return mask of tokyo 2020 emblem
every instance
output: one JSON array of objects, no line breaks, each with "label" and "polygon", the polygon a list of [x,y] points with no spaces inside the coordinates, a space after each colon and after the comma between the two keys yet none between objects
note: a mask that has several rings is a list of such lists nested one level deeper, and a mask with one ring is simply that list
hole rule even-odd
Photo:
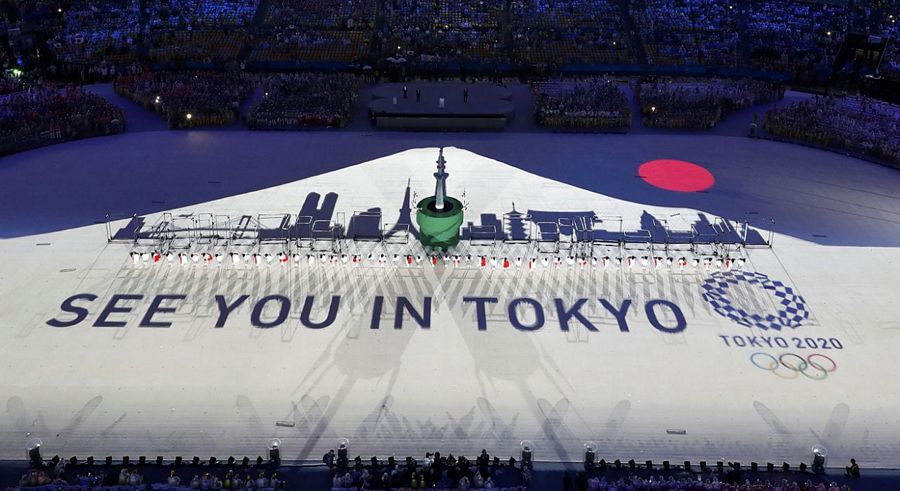
[{"label": "tokyo 2020 emblem", "polygon": [[745,327],[779,331],[783,328],[798,328],[809,316],[809,312],[802,297],[790,287],[761,273],[744,271],[714,272],[702,285],[702,298],[710,304],[717,313]]}]

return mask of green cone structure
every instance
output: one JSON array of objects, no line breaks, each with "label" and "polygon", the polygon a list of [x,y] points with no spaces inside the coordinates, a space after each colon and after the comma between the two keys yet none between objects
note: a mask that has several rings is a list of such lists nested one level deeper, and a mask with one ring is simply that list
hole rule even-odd
[{"label": "green cone structure", "polygon": [[457,245],[460,237],[460,228],[463,222],[464,214],[463,204],[459,200],[446,195],[446,180],[449,175],[445,170],[445,160],[443,156],[443,148],[441,148],[437,162],[438,171],[434,174],[436,181],[435,195],[421,200],[417,205],[416,219],[419,229],[420,241],[424,247],[437,250],[446,250]]}]

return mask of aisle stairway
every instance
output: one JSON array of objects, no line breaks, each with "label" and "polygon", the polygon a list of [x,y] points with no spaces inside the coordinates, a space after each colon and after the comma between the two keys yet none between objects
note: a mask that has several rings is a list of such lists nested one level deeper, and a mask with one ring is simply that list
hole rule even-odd
[{"label": "aisle stairway", "polygon": [[265,20],[271,4],[271,0],[261,0],[252,19],[248,30],[250,34],[248,42],[244,44],[236,58],[241,63],[246,61],[250,54],[254,45],[254,40],[264,27]]},{"label": "aisle stairway", "polygon": [[632,53],[638,64],[643,65],[648,65],[648,60],[645,45],[638,29],[637,24],[631,14],[630,4],[635,0],[618,0],[618,4],[621,11],[625,26],[629,33],[629,41]]}]

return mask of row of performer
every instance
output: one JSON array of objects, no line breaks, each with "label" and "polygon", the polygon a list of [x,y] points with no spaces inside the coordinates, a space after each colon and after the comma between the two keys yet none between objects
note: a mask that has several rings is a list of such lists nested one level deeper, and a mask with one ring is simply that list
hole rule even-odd
[{"label": "row of performer", "polygon": [[169,263],[185,265],[196,264],[221,264],[228,261],[235,265],[248,265],[257,266],[271,264],[289,265],[291,263],[313,265],[361,265],[365,263],[380,265],[390,264],[411,267],[447,265],[473,267],[485,269],[516,269],[557,268],[573,266],[606,268],[610,266],[633,268],[637,266],[643,268],[670,269],[677,268],[683,270],[688,267],[722,270],[742,269],[746,261],[743,257],[733,258],[726,256],[685,257],[639,256],[630,255],[625,257],[595,256],[577,256],[543,255],[536,257],[515,257],[476,255],[435,255],[369,254],[365,256],[353,254],[288,254],[281,252],[275,254],[265,253],[203,253],[171,252],[165,253],[132,251],[129,256],[134,264],[148,264]]}]

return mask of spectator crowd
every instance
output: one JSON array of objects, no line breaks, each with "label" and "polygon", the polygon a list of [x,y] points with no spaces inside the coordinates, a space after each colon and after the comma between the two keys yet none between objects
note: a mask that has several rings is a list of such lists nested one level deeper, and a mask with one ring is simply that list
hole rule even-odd
[{"label": "spectator crowd", "polygon": [[[616,64],[679,65],[757,69],[787,74],[802,82],[822,82],[831,74],[847,32],[859,32],[889,39],[882,64],[883,73],[900,73],[897,45],[899,7],[890,0],[863,2],[834,2],[791,0],[542,0],[268,0],[112,0],[101,2],[86,0],[0,1],[0,28],[24,28],[22,58],[43,63],[128,63],[136,59],[158,63],[189,62],[208,66],[245,63],[279,70],[288,64],[319,63],[383,67],[402,65],[410,71],[428,74],[435,70],[454,72],[463,65],[481,70],[536,70]],[[44,40],[53,57],[40,54]]]},{"label": "spectator crowd", "polygon": [[103,61],[116,62],[125,62],[132,61],[141,30],[140,4],[139,0],[108,0],[101,2],[85,0],[75,0],[65,12],[63,27],[47,42],[57,59],[66,63],[93,64]]},{"label": "spectator crowd", "polygon": [[148,37],[147,44],[147,57],[149,61],[178,67],[190,62],[210,66],[227,66],[234,65],[243,47],[249,39],[249,33],[243,28],[225,29],[181,30],[164,30],[152,31]]},{"label": "spectator crowd", "polygon": [[236,66],[239,56],[251,40],[250,27],[259,7],[260,0],[158,0],[147,2],[144,43],[147,59],[152,62],[180,67],[189,62],[209,66]]},{"label": "spectator crowd", "polygon": [[518,0],[511,3],[512,41],[512,52],[514,61],[519,64],[547,65],[613,63],[630,63],[635,60],[630,49],[630,40],[623,10],[616,0]]},{"label": "spectator crowd", "polygon": [[298,74],[281,74],[270,76],[264,81],[262,98],[248,113],[248,124],[251,129],[294,129],[316,127],[326,127],[337,128],[346,126],[349,122],[361,83],[357,76],[346,74],[329,74],[302,73]]},{"label": "spectator crowd", "polygon": [[848,97],[816,96],[800,102],[768,111],[763,118],[763,130],[770,136],[834,149],[868,157],[900,167],[900,107],[863,97]]},{"label": "spectator crowd", "polygon": [[49,85],[0,96],[0,156],[67,141],[118,133],[124,130],[125,122],[122,110],[101,97],[81,89],[70,86],[61,90]]},{"label": "spectator crowd", "polygon": [[263,470],[254,472],[244,469],[228,469],[221,477],[214,472],[197,473],[189,480],[183,480],[173,468],[164,482],[155,482],[147,479],[138,468],[122,467],[117,475],[109,475],[101,470],[82,472],[66,468],[64,461],[57,460],[55,464],[39,469],[32,469],[21,477],[18,489],[27,489],[36,487],[85,491],[93,489],[125,490],[164,489],[168,491],[209,490],[242,490],[274,491],[286,488],[286,482],[278,476],[277,472],[268,473]]},{"label": "spectator crowd", "polygon": [[22,83],[20,79],[16,77],[4,75],[0,75],[0,95],[8,94],[20,91],[23,87]]},{"label": "spectator crowd", "polygon": [[609,480],[604,477],[595,476],[588,478],[581,476],[578,483],[568,488],[580,491],[619,491],[623,490],[634,491],[850,491],[850,486],[841,486],[834,482],[828,484],[822,483],[814,483],[810,480],[800,483],[786,479],[774,482],[767,480],[757,479],[753,481],[747,479],[742,482],[730,482],[720,481],[716,476],[705,478],[693,476],[634,476]]},{"label": "spectator crowd", "polygon": [[[345,451],[330,450],[322,459],[329,472],[332,491],[418,489],[527,491],[534,488],[532,476],[533,465],[530,459],[519,461],[511,457],[506,462],[484,450],[473,460],[430,452],[421,459],[408,457],[402,463],[391,456],[385,461],[373,456],[365,462],[359,455],[350,461]],[[167,477],[164,468],[146,467],[147,475],[140,468],[126,465],[119,468],[107,467],[80,466],[73,460],[68,462],[55,456],[50,460],[33,467],[19,479],[17,491],[32,488],[49,489],[122,491],[145,489],[177,491],[200,490],[245,490],[272,491],[297,488],[297,482],[292,488],[278,473],[278,469],[265,466],[262,457],[257,458],[256,467],[250,467],[249,459],[245,457],[242,464],[230,457],[227,464],[212,464],[203,471],[190,470],[191,480],[179,476],[180,464],[168,468]],[[849,491],[851,487],[819,472],[786,474],[771,479],[775,474],[752,471],[749,475],[733,465],[728,471],[694,473],[678,469],[661,473],[591,468],[576,472],[564,471],[562,487],[564,491]],[[852,480],[860,477],[859,468],[851,458],[852,467],[847,467],[846,477]]]},{"label": "spectator crowd", "polygon": [[584,81],[547,83],[535,84],[533,88],[535,122],[541,126],[557,129],[613,131],[624,131],[631,127],[632,112],[627,96],[613,81],[599,78]]},{"label": "spectator crowd", "polygon": [[638,83],[636,92],[645,126],[657,128],[701,129],[713,127],[731,113],[754,105],[773,102],[782,99],[785,89],[781,84],[746,79],[736,80],[677,80],[665,78]]},{"label": "spectator crowd", "polygon": [[253,82],[250,76],[234,72],[203,72],[145,72],[123,75],[116,80],[114,86],[116,92],[160,114],[166,121],[170,128],[178,128],[227,125],[237,120],[241,104],[249,95],[253,87]]},{"label": "spectator crowd", "polygon": [[832,66],[841,44],[843,36],[851,21],[849,7],[841,2],[805,2],[786,0],[763,0],[753,3],[746,22],[746,28],[743,35],[748,51],[748,64],[757,68],[789,73],[800,80],[809,81],[823,81]]},{"label": "spectator crowd", "polygon": [[300,61],[315,62],[355,62],[369,55],[379,3],[374,0],[349,0],[338,2],[323,0],[274,0],[268,4],[260,34],[250,51],[250,62],[274,64],[293,64]]},{"label": "spectator crowd", "polygon": [[[46,71],[31,79],[63,78],[84,83],[115,78],[116,91],[163,116],[172,128],[230,124],[237,119],[240,106],[254,86],[243,69],[303,68],[303,63],[335,63],[359,69],[403,67],[404,76],[476,65],[498,71],[526,67],[542,69],[601,64],[693,65],[748,68],[786,73],[803,82],[821,82],[831,75],[847,32],[863,32],[888,39],[878,68],[883,75],[900,76],[900,10],[896,1],[876,0],[866,3],[777,0],[721,2],[714,0],[344,0],[108,0],[0,0],[0,28],[12,29],[0,41],[0,61],[5,68],[45,64]],[[29,91],[14,77],[0,77],[0,95],[7,96],[4,150],[22,149],[75,138],[122,131],[123,119],[94,96],[63,90],[65,102],[53,101],[45,87]],[[826,100],[802,103],[769,113],[764,122],[771,136],[827,146],[895,162],[895,117],[869,104]],[[733,111],[782,99],[781,85],[751,80],[661,80],[639,82],[635,94],[645,126],[665,128],[711,128]],[[348,76],[299,74],[268,76],[260,101],[249,114],[248,123],[255,128],[341,127],[347,124],[359,83]],[[600,78],[593,81],[534,85],[534,117],[538,124],[552,128],[619,131],[630,127],[631,111],[625,94]],[[15,125],[7,122],[18,111],[33,115],[26,125]],[[187,68],[217,69],[222,71],[190,73]],[[171,70],[153,74],[143,64]],[[51,111],[54,118],[33,117]]]},{"label": "spectator crowd", "polygon": [[441,65],[484,63],[498,64],[509,62],[501,24],[506,12],[508,2],[504,0],[488,0],[460,3],[447,0],[432,1],[414,0],[384,0],[384,12],[385,24],[376,34],[376,55],[381,59],[393,63],[409,63],[426,71]]},{"label": "spectator crowd", "polygon": [[517,463],[514,457],[503,463],[497,456],[491,458],[484,449],[473,461],[463,456],[455,457],[451,454],[443,457],[439,452],[427,453],[422,461],[408,456],[402,464],[392,456],[385,461],[380,461],[376,456],[365,462],[358,456],[351,462],[344,457],[336,457],[333,450],[323,456],[323,461],[327,466],[333,482],[332,490],[356,490],[369,489],[373,490],[445,488],[463,490],[511,488],[524,490],[531,487],[531,463]]},{"label": "spectator crowd", "polygon": [[738,29],[739,14],[736,10],[735,2],[725,2],[718,0],[637,0],[630,2],[631,13],[639,29],[642,40],[646,47],[648,62],[663,65],[692,64],[714,66],[734,66],[737,61],[739,40]]}]

